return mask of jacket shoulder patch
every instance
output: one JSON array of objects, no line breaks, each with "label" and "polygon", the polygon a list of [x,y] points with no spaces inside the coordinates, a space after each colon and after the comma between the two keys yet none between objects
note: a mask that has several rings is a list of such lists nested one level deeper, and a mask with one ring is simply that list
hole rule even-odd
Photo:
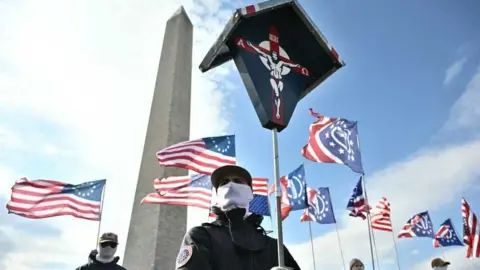
[{"label": "jacket shoulder patch", "polygon": [[193,250],[191,245],[186,245],[181,247],[178,255],[176,261],[176,267],[177,269],[185,265],[191,258],[193,254]]}]

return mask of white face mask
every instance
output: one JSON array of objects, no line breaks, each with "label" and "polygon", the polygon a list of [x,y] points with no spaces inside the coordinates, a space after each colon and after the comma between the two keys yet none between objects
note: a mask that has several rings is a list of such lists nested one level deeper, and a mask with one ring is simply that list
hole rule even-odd
[{"label": "white face mask", "polygon": [[437,270],[447,270],[448,268],[448,266],[441,266],[439,267],[435,267],[432,269]]},{"label": "white face mask", "polygon": [[352,267],[352,270],[364,270],[364,267],[362,266],[355,266],[357,267]]},{"label": "white face mask", "polygon": [[248,211],[249,207],[249,203],[252,201],[253,197],[252,189],[247,185],[230,182],[222,186],[218,187],[217,192],[217,205],[221,210],[227,211],[236,208],[242,208]]},{"label": "white face mask", "polygon": [[100,246],[98,250],[98,255],[100,258],[109,259],[113,258],[113,257],[115,254],[117,249],[116,247],[114,248],[108,246],[106,247],[102,247]]}]

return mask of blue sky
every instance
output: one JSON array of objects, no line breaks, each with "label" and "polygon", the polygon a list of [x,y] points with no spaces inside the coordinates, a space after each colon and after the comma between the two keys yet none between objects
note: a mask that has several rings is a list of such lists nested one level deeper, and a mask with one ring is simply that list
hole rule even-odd
[{"label": "blue sky", "polygon": [[[316,164],[306,160],[299,154],[308,137],[308,125],[314,120],[307,112],[310,107],[324,115],[358,120],[362,152],[367,182],[370,176],[427,148],[437,148],[466,143],[477,135],[473,130],[458,129],[447,132],[444,127],[451,114],[451,108],[462,95],[480,65],[479,44],[480,40],[476,28],[480,21],[473,11],[480,8],[479,3],[470,0],[462,5],[427,1],[403,1],[399,2],[383,1],[301,1],[304,7],[347,64],[302,101],[298,106],[288,128],[280,134],[280,168],[282,176],[305,161],[308,184],[313,187],[325,186],[330,187],[340,226],[346,213],[344,207],[358,177],[347,168],[339,165]],[[231,130],[236,132],[238,158],[258,176],[272,176],[272,166],[271,133],[261,127],[245,93],[239,92],[234,98],[240,112],[235,115]],[[480,200],[473,195],[479,190],[469,192],[467,187],[462,187],[460,191],[452,194],[455,200],[441,203],[431,211],[428,206],[422,206],[422,199],[415,203],[418,207],[409,211],[412,216],[419,209],[430,210],[434,224],[439,224],[449,217],[453,219],[457,228],[461,228],[460,200],[462,195],[467,198],[474,209],[479,208]],[[419,261],[440,255],[431,246],[431,241],[427,239],[398,240],[401,264],[409,269]],[[284,224],[286,242],[297,243],[308,241],[309,237],[307,226],[298,223],[299,212],[292,215]],[[314,236],[322,235],[331,230],[332,226],[314,225]],[[458,73],[447,78],[447,70],[456,63],[461,63]],[[387,190],[390,184],[388,178],[377,183]],[[399,202],[392,199],[393,217]],[[436,189],[435,185],[442,185],[430,179],[432,191]],[[408,196],[408,191],[404,189],[405,200],[417,200]],[[420,255],[412,256],[408,251],[417,249]],[[234,74],[231,80],[240,81],[239,76]],[[298,226],[306,230],[302,233],[298,233]],[[404,216],[402,222],[406,222],[409,217]],[[398,229],[403,223],[393,225]],[[381,266],[388,266],[382,260]]]},{"label": "blue sky", "polygon": [[[316,164],[306,160],[299,154],[308,137],[308,126],[314,119],[307,113],[310,107],[322,115],[358,120],[363,160],[370,199],[374,203],[383,195],[391,200],[393,225],[396,232],[414,213],[429,210],[433,221],[437,225],[451,217],[457,228],[461,228],[460,199],[465,196],[475,211],[480,212],[480,199],[476,198],[480,174],[480,145],[477,104],[480,100],[480,37],[478,33],[480,2],[469,0],[462,4],[428,1],[299,1],[347,64],[298,104],[288,128],[280,133],[280,169],[282,176],[305,162],[308,184],[313,187],[330,187],[346,261],[355,256],[369,262],[365,222],[349,218],[344,209],[358,176],[342,165]],[[9,189],[16,177],[49,178],[74,183],[103,178],[109,181],[102,230],[115,230],[125,241],[129,219],[165,23],[181,1],[146,1],[140,6],[135,1],[121,0],[114,6],[97,2],[88,4],[71,1],[50,1],[41,5],[33,1],[0,3],[0,180],[0,203],[8,200]],[[232,63],[202,75],[196,67],[223,27],[233,9],[253,2],[239,1],[197,0],[183,2],[195,26],[195,38],[191,132],[191,138],[236,133],[238,161],[256,176],[272,178],[272,149],[270,132],[262,128]],[[84,263],[96,237],[96,223],[66,217],[34,221],[6,215],[3,211],[0,215],[0,244],[0,268],[8,270],[65,269]],[[300,212],[295,212],[284,223],[286,243],[304,269],[312,269],[308,225],[299,223]],[[317,264],[322,269],[341,269],[341,265],[334,226],[313,224]],[[425,263],[441,252],[433,249],[429,239],[406,239],[397,241],[403,269],[425,269]],[[395,269],[395,264],[391,235],[387,233],[375,233],[381,268]],[[464,249],[445,249],[446,258],[453,261],[452,269],[465,269]],[[189,227],[200,223],[201,211],[190,211]],[[29,246],[19,245],[29,240]]]}]

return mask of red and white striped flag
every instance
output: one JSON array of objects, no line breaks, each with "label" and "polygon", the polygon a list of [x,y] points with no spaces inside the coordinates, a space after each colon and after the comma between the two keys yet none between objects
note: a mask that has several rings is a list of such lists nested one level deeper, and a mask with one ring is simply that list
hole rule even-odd
[{"label": "red and white striped flag", "polygon": [[195,140],[183,142],[170,146],[162,150],[157,152],[157,159],[160,165],[167,167],[171,167],[182,168],[194,171],[200,174],[212,174],[215,169],[227,165],[232,165],[236,164],[235,151],[235,135],[229,135],[227,136],[211,137]]},{"label": "red and white striped flag", "polygon": [[178,189],[186,186],[190,184],[192,177],[188,175],[184,176],[172,176],[165,178],[158,179],[160,178],[158,178],[154,180],[154,187],[157,192],[161,192],[161,191],[165,192],[171,190]]},{"label": "red and white striped flag", "polygon": [[399,232],[398,237],[399,238],[409,238],[416,237],[416,236],[412,229],[417,224],[422,220],[422,216],[418,215],[416,215],[408,221],[407,222],[403,227],[401,231]]},{"label": "red and white striped flag", "polygon": [[[281,219],[282,221],[286,219],[288,217],[290,212],[291,212],[292,208],[288,194],[288,181],[284,175],[280,179],[281,200]],[[270,195],[276,191],[275,186],[275,184],[272,184],[268,192],[268,195]]]},{"label": "red and white striped flag", "polygon": [[462,198],[462,207],[463,229],[463,233],[464,235],[463,240],[467,247],[466,256],[468,258],[474,257],[476,258],[480,257],[480,227],[478,223],[478,220],[475,214],[471,209],[470,206],[464,198]]},{"label": "red and white striped flag", "polygon": [[92,220],[100,220],[101,216],[101,210],[102,192],[107,180],[98,180],[74,185],[52,180],[37,180],[31,181],[26,178],[18,179],[12,189],[11,198],[6,207],[9,213],[32,219],[40,219],[58,216],[67,215],[83,219]]},{"label": "red and white striped flag", "polygon": [[[210,207],[212,195],[212,186],[210,182],[210,177],[207,175],[196,175],[192,176],[184,176],[186,184],[173,189],[163,190],[157,188],[157,192],[148,194],[141,202],[143,204],[161,204],[185,206],[191,206],[205,209],[209,209]],[[157,187],[161,186],[161,182],[156,179],[153,184]],[[172,179],[172,176],[166,179]]]},{"label": "red and white striped flag", "polygon": [[392,227],[390,214],[391,214],[390,204],[386,197],[382,197],[375,207],[376,208],[372,211],[371,218],[371,223],[372,229],[374,229],[382,231],[391,232],[393,231]]},{"label": "red and white striped flag", "polygon": [[442,225],[436,233],[435,235],[435,239],[433,239],[433,245],[436,249],[437,248],[441,247],[440,242],[439,244],[438,238],[444,238],[447,234],[448,236],[449,231],[449,227],[445,225]]}]

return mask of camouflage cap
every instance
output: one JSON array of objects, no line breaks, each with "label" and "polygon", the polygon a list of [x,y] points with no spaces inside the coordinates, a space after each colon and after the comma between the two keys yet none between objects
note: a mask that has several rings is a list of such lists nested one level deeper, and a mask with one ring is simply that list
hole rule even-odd
[{"label": "camouflage cap", "polygon": [[104,233],[100,238],[99,243],[111,242],[118,243],[118,236],[116,234],[109,232],[108,233]]}]

